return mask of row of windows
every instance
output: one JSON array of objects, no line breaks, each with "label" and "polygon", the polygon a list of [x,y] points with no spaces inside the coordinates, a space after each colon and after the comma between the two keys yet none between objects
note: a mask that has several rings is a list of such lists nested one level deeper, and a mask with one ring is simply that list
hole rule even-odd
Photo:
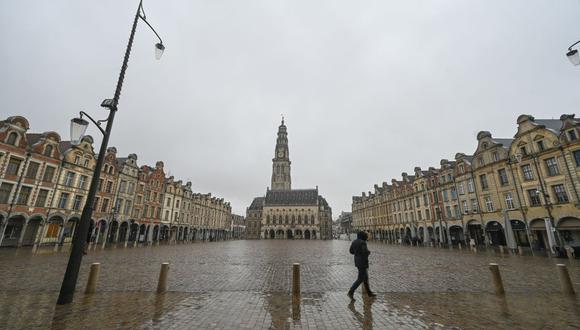
[{"label": "row of windows", "polygon": [[[22,165],[24,161],[21,159],[13,157],[10,157],[6,170],[6,175],[18,176]],[[36,162],[30,161],[24,175],[25,178],[36,179],[38,175],[41,164]],[[45,171],[41,180],[47,182],[52,182],[56,169],[55,167],[49,166],[48,165],[45,167]]]}]

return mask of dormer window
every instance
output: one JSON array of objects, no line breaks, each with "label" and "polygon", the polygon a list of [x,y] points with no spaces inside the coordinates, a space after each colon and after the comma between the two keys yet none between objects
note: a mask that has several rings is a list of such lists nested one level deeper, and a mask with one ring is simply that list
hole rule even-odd
[{"label": "dormer window", "polygon": [[498,152],[493,152],[492,155],[493,161],[495,162],[499,161],[499,156]]},{"label": "dormer window", "polygon": [[483,157],[479,157],[478,160],[479,165],[482,166],[484,165],[484,161]]},{"label": "dormer window", "polygon": [[484,150],[487,149],[488,146],[487,143],[482,143],[482,147]]},{"label": "dormer window", "polygon": [[536,141],[536,145],[537,145],[539,151],[541,152],[545,150],[545,148],[543,140],[538,140],[540,141]]},{"label": "dormer window", "polygon": [[15,132],[11,132],[8,136],[6,143],[10,145],[16,146],[16,145],[18,138],[18,134]]},{"label": "dormer window", "polygon": [[78,156],[75,156],[74,164],[75,163],[77,165],[81,164],[80,163],[80,156],[76,155]]},{"label": "dormer window", "polygon": [[464,173],[465,173],[464,165],[462,164],[460,164],[459,167],[459,172],[463,174]]},{"label": "dormer window", "polygon": [[528,154],[526,146],[522,146],[521,148],[520,146],[520,151],[523,157],[524,156]]},{"label": "dormer window", "polygon": [[567,131],[569,141],[576,141],[578,139],[575,129],[574,129]]},{"label": "dormer window", "polygon": [[53,147],[51,145],[47,145],[46,147],[45,145],[45,149],[43,154],[45,155],[43,156],[51,157],[52,155]]},{"label": "dormer window", "polygon": [[89,163],[89,159],[85,159],[84,162],[84,167],[87,167],[88,169]]}]

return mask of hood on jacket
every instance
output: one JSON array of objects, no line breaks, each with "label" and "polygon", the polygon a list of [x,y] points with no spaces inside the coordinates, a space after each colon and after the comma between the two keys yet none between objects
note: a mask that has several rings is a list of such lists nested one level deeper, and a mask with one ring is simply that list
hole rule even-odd
[{"label": "hood on jacket", "polygon": [[357,239],[362,239],[362,240],[366,241],[368,240],[368,236],[366,232],[362,231],[359,231],[357,234]]}]

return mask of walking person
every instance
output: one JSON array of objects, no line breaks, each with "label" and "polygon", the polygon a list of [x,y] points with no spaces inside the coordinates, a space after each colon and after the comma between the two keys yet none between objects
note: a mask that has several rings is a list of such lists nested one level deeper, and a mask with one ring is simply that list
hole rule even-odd
[{"label": "walking person", "polygon": [[368,264],[369,266],[368,258],[370,251],[368,250],[366,241],[368,240],[368,236],[366,232],[362,231],[357,233],[357,239],[353,241],[350,247],[350,253],[354,255],[354,259],[355,265],[358,270],[358,275],[357,279],[353,284],[348,293],[348,297],[352,300],[354,300],[354,292],[362,282],[364,286],[368,297],[375,297],[376,295],[370,290],[368,278]]}]

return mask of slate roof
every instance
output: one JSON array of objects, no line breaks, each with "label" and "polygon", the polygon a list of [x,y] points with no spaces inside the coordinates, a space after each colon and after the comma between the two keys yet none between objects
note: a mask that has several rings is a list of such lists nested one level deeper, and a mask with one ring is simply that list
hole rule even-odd
[{"label": "slate roof", "polygon": [[256,197],[252,202],[249,208],[251,210],[258,210],[263,208],[265,197]]},{"label": "slate roof", "polygon": [[537,124],[545,126],[548,129],[552,130],[557,134],[559,133],[562,126],[562,121],[558,119],[537,119],[533,121]]},{"label": "slate roof", "polygon": [[266,195],[265,200],[265,204],[268,206],[286,205],[290,206],[303,205],[317,205],[318,191],[315,189],[302,189],[300,190],[285,190],[275,191],[269,190]]},{"label": "slate roof", "polygon": [[36,133],[27,133],[26,136],[27,140],[29,144],[29,145],[33,145],[41,139],[42,134]]},{"label": "slate roof", "polygon": [[515,139],[507,138],[493,138],[491,139],[497,143],[501,143],[504,148],[509,148],[514,140]]},{"label": "slate roof", "polygon": [[72,148],[72,144],[71,141],[61,141],[59,144],[59,149],[62,155],[63,154],[69,149]]}]

